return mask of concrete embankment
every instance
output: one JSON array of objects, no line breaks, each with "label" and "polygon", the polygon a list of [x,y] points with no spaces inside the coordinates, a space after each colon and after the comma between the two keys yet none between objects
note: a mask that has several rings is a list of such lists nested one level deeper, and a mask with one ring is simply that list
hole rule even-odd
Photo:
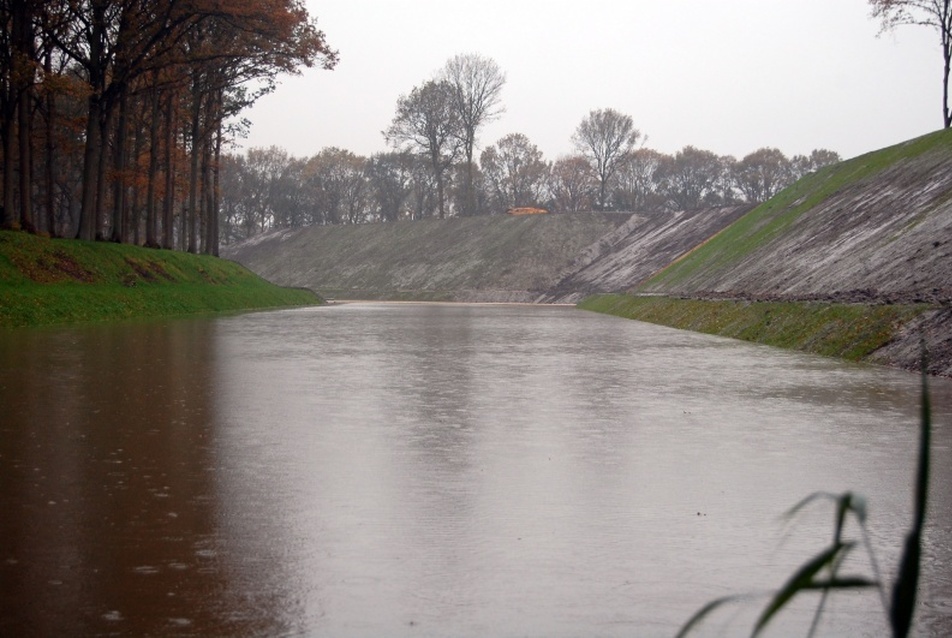
[{"label": "concrete embankment", "polygon": [[422,300],[575,303],[589,294],[627,290],[740,218],[750,205],[653,214],[611,213],[479,217],[350,226],[321,226],[278,231],[226,249],[224,254],[279,285],[311,288],[325,297]]},{"label": "concrete embankment", "polygon": [[532,302],[554,286],[582,253],[630,220],[630,213],[591,213],[568,215],[499,216],[340,226],[321,226],[279,231],[227,249],[223,253],[279,285],[307,287],[328,298],[353,299]]},{"label": "concrete embankment", "polygon": [[[864,308],[864,317],[892,316],[880,332],[880,345],[859,358],[909,369],[918,369],[921,349],[925,345],[933,374],[952,376],[952,170],[952,130],[944,130],[834,165],[805,177],[646,280],[631,287],[637,293],[710,300],[734,300],[740,307],[775,302],[797,303],[823,317],[819,309],[841,305]],[[805,316],[800,321],[818,331],[864,330],[862,323],[821,325]],[[890,312],[892,306],[917,309],[913,316]],[[754,315],[745,331],[754,333],[759,322]]]},{"label": "concrete embankment", "polygon": [[824,168],[799,181],[647,280],[634,285],[640,292],[761,299],[824,299],[855,303],[952,303],[952,170],[952,130],[945,130]]}]

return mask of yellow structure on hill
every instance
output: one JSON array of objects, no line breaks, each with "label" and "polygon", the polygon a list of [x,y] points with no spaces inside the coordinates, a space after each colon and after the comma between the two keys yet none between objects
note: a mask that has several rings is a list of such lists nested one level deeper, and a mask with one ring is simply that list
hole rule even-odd
[{"label": "yellow structure on hill", "polygon": [[507,214],[510,215],[523,215],[546,214],[550,211],[542,208],[530,207],[516,207],[508,209]]}]

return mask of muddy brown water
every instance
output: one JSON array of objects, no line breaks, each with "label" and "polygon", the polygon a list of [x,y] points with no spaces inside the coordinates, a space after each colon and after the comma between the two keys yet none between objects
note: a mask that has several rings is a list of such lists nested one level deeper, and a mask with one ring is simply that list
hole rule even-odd
[{"label": "muddy brown water", "polygon": [[[821,503],[787,523],[781,514],[812,492],[856,490],[867,498],[871,541],[884,579],[890,582],[909,518],[918,429],[919,378],[907,373],[814,357],[559,307],[365,303],[217,318],[0,332],[0,635],[669,636],[701,605],[718,596],[777,588],[798,565],[827,545],[832,533],[833,509]],[[918,635],[952,635],[952,382],[934,379],[933,480],[917,627]],[[818,635],[881,636],[888,632],[881,601],[875,590],[833,595]],[[748,632],[765,601],[755,598],[712,615],[702,635]],[[816,598],[805,597],[778,617],[769,636],[806,635]],[[865,552],[858,547],[844,571],[872,575]]]}]

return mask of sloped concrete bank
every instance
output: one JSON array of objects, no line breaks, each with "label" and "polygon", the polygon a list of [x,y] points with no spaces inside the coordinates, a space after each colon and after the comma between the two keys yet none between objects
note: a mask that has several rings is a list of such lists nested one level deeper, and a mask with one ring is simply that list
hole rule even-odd
[{"label": "sloped concrete bank", "polygon": [[605,292],[628,290],[634,285],[645,280],[731,225],[755,207],[749,205],[647,214],[632,214],[626,222],[591,245],[560,274],[558,282],[536,300],[540,302],[576,303],[590,295]]},{"label": "sloped concrete bank", "polygon": [[279,285],[307,287],[326,297],[345,299],[363,298],[405,300],[532,302],[558,282],[558,278],[584,250],[630,220],[630,213],[592,213],[572,215],[545,215],[460,218],[346,226],[320,226],[276,232],[225,250],[224,254]]},{"label": "sloped concrete bank", "polygon": [[739,206],[643,215],[623,212],[536,215],[520,217],[501,216],[346,226],[319,226],[274,232],[226,249],[222,253],[278,285],[310,288],[324,297],[346,299],[424,300],[486,302],[575,303],[591,294],[628,290],[738,220],[753,207]]},{"label": "sloped concrete bank", "polygon": [[756,302],[797,302],[813,309],[819,304],[845,304],[865,307],[875,314],[881,306],[914,306],[922,309],[915,317],[897,318],[881,345],[861,358],[906,369],[919,369],[921,342],[927,346],[932,374],[952,376],[952,170],[952,130],[943,130],[825,168],[799,181],[631,289],[635,293],[699,299]]},{"label": "sloped concrete bank", "polygon": [[830,166],[806,177],[736,221],[732,226],[647,280],[635,285],[640,292],[665,294],[785,299],[835,299],[864,303],[921,301],[940,304],[952,303],[952,170],[952,130],[945,130]]}]

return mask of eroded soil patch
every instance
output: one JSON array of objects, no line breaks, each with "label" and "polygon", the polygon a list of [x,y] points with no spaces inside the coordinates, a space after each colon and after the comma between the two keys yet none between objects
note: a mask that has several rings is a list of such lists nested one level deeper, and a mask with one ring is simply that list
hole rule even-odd
[{"label": "eroded soil patch", "polygon": [[11,260],[19,271],[26,277],[37,283],[58,283],[70,281],[85,283],[91,283],[95,281],[95,273],[89,270],[62,250],[53,250],[33,254],[27,253],[17,253],[11,256]]},{"label": "eroded soil patch", "polygon": [[130,267],[140,279],[150,283],[155,282],[159,280],[174,281],[174,277],[167,272],[161,263],[151,260],[143,260],[130,257],[124,257],[125,264]]}]

